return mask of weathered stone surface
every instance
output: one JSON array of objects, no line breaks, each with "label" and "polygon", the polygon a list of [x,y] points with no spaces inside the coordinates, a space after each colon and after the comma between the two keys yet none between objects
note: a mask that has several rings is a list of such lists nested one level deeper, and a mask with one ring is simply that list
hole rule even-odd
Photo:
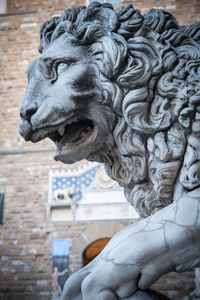
[{"label": "weathered stone surface", "polygon": [[[48,296],[39,296],[36,285],[40,272],[44,275],[43,279],[49,280],[51,272],[51,240],[53,236],[52,232],[57,233],[57,238],[69,238],[73,244],[79,234],[91,226],[94,222],[85,223],[81,222],[72,228],[68,222],[52,224],[46,219],[46,208],[48,188],[48,170],[64,168],[61,164],[52,161],[52,152],[40,153],[35,153],[28,152],[23,154],[13,155],[12,151],[47,149],[52,148],[52,144],[49,140],[42,141],[38,144],[25,143],[17,133],[18,124],[19,104],[23,96],[26,84],[26,70],[29,63],[37,57],[38,35],[39,28],[44,21],[54,15],[59,15],[60,11],[72,5],[85,5],[84,1],[78,2],[56,1],[34,1],[12,0],[7,2],[8,13],[26,12],[21,15],[1,15],[0,22],[0,38],[1,42],[0,51],[0,98],[1,104],[0,121],[1,125],[0,144],[0,149],[10,155],[0,155],[1,174],[0,179],[0,186],[5,188],[4,224],[0,226],[0,255],[4,255],[0,259],[0,294],[3,299],[16,300],[50,299],[50,291]],[[140,8],[142,13],[146,13],[152,7],[164,9],[174,14],[182,25],[190,24],[200,19],[200,2],[195,0],[187,1],[182,0],[176,1],[145,1],[141,0],[132,2],[135,8]],[[175,300],[184,298],[188,293],[194,289],[194,277],[193,272],[185,272],[177,275],[173,273],[160,279],[154,288],[161,290]],[[19,272],[11,273],[11,260],[22,260],[30,266],[30,271],[27,275],[23,269]],[[71,248],[70,265],[70,271],[81,269],[81,256]],[[45,238],[44,256],[36,256],[36,252],[31,250],[40,247],[44,242],[42,238],[45,231],[49,235]],[[41,233],[39,239],[31,242],[29,237],[33,228],[38,228]],[[11,286],[21,285],[25,291],[18,293],[9,291]],[[17,234],[16,240],[8,239],[12,232]],[[26,291],[26,285],[33,286],[33,291]],[[29,23],[37,23],[37,26],[23,26]],[[37,13],[27,14],[26,11],[33,11]],[[127,221],[120,222],[127,226]],[[12,244],[15,240],[19,244]],[[4,268],[7,270],[5,274]]]},{"label": "weathered stone surface", "polygon": [[[62,300],[83,299],[91,300],[95,298],[115,300],[129,297],[139,290],[148,288],[161,276],[171,271],[181,272],[200,266],[199,248],[200,244],[199,235],[200,215],[199,208],[200,178],[198,170],[200,163],[199,95],[200,83],[197,70],[200,65],[199,29],[200,23],[181,27],[173,16],[162,10],[153,9],[143,16],[129,4],[114,11],[112,5],[94,2],[87,7],[78,7],[63,11],[61,16],[46,21],[40,29],[40,40],[39,51],[41,55],[29,66],[27,74],[29,81],[20,111],[20,133],[26,141],[38,142],[48,136],[56,145],[57,149],[54,159],[69,165],[83,159],[104,163],[109,176],[123,186],[127,200],[132,204],[140,215],[147,218],[124,229],[116,235],[92,262],[68,280],[65,285]],[[87,236],[81,235],[78,242],[79,246],[87,242]]]}]

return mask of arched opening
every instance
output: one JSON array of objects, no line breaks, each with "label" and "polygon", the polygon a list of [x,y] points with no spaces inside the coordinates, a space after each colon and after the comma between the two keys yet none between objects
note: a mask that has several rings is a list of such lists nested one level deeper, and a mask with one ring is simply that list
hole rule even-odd
[{"label": "arched opening", "polygon": [[83,255],[83,266],[87,265],[90,262],[101,252],[110,240],[112,238],[102,238],[93,242],[84,250]]}]

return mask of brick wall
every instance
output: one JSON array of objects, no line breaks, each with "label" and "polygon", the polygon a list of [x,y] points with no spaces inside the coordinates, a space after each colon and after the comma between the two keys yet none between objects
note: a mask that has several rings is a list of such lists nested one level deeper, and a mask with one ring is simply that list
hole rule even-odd
[{"label": "brick wall", "polygon": [[[53,15],[72,5],[85,5],[84,1],[51,0],[47,1],[7,0],[7,11],[9,15],[0,16],[0,101],[1,105],[0,118],[0,164],[1,168],[0,185],[5,191],[4,224],[0,226],[0,299],[27,300],[50,299],[51,249],[51,242],[53,238],[70,238],[73,242],[79,233],[85,230],[91,223],[80,222],[74,225],[68,222],[52,223],[47,217],[46,208],[48,193],[48,171],[65,167],[52,159],[54,145],[49,141],[43,141],[37,144],[25,143],[18,133],[19,108],[27,82],[26,71],[28,65],[38,54],[37,49],[39,41],[38,29],[41,24]],[[138,0],[132,2],[135,8],[139,8],[144,13],[152,7],[165,9],[174,14],[181,24],[188,24],[200,20],[200,1],[196,0],[186,1],[181,0],[157,1]],[[176,299],[181,299],[181,295],[187,295],[194,287],[193,272],[188,272],[181,275],[172,274],[165,276],[155,286]],[[71,248],[71,255],[70,268],[71,272],[79,268],[81,264],[81,258]]]},{"label": "brick wall", "polygon": [[33,11],[40,12],[49,11],[53,12],[57,11],[61,11],[72,6],[85,5],[87,3],[83,0],[71,0],[73,1],[65,0],[36,0],[32,1],[22,0],[7,0],[7,12],[10,13],[28,12]]},{"label": "brick wall", "polygon": [[[193,0],[189,1],[185,0],[142,0],[138,1],[136,0],[132,0],[131,2],[135,8],[136,8],[140,9],[142,13],[146,13],[150,8],[162,9],[167,11],[173,14],[181,25],[186,25],[194,23],[196,21],[200,21],[200,1],[198,0]],[[129,3],[130,1],[125,0],[123,3]]]},{"label": "brick wall", "polygon": [[[185,25],[192,23],[196,21],[200,21],[200,0],[189,0],[191,1],[183,0],[131,0],[133,1],[124,0],[121,4],[128,3],[132,3],[134,7],[140,9],[142,13],[145,13],[151,8],[163,9],[168,11],[175,15],[180,24]],[[42,0],[44,1],[36,0],[32,1],[22,0],[7,0],[7,13],[31,12],[32,11],[41,13],[46,12],[52,12],[61,11],[74,5],[86,5],[87,1],[81,0],[75,0],[71,1],[67,0]]]}]

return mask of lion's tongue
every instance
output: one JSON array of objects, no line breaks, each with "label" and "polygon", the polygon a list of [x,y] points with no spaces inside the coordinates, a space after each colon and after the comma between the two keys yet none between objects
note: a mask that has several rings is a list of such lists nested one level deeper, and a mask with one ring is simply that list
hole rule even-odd
[{"label": "lion's tongue", "polygon": [[90,123],[85,120],[83,120],[81,121],[72,123],[72,124],[66,126],[64,135],[61,139],[59,143],[59,144],[61,148],[67,144],[74,144],[78,142],[85,137],[85,133]]}]

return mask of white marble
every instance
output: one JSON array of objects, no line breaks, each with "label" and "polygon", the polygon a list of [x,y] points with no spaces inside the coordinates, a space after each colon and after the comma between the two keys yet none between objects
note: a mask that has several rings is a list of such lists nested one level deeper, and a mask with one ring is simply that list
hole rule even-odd
[{"label": "white marble", "polygon": [[[121,7],[115,11],[109,3],[101,4],[93,1],[88,8],[77,7],[63,12],[62,16],[49,20],[41,27],[39,52],[42,54],[29,66],[28,73],[29,82],[21,108],[20,131],[25,140],[35,142],[48,137],[56,143],[57,151],[54,158],[66,164],[71,164],[82,159],[104,163],[108,175],[123,187],[126,198],[145,219],[124,229],[113,238],[99,256],[83,269],[69,278],[65,285],[62,300],[112,300],[134,298],[134,293],[147,289],[164,274],[173,271],[181,272],[200,266],[200,93],[200,54],[199,37],[200,23],[183,27],[179,26],[175,18],[165,11],[153,9],[143,16],[129,4]],[[144,292],[138,296],[141,300],[150,295]]]}]

